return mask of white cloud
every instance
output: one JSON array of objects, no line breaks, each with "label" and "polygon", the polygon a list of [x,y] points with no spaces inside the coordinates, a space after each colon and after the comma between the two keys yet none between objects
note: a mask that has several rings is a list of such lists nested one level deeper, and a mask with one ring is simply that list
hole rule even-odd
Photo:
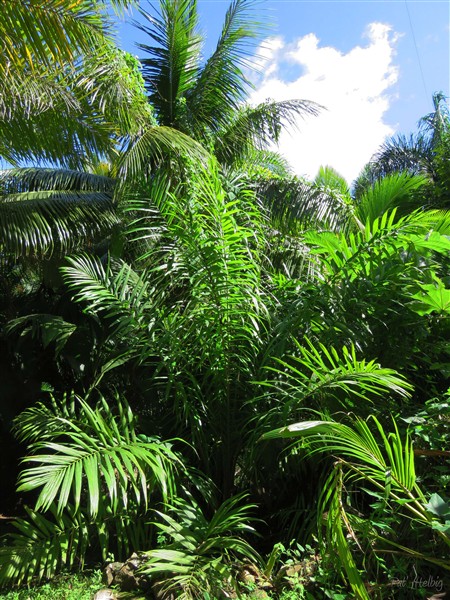
[{"label": "white cloud", "polygon": [[[398,69],[393,63],[398,37],[387,24],[371,23],[365,33],[368,43],[364,46],[356,46],[345,54],[330,46],[321,46],[315,34],[311,33],[287,45],[282,37],[268,38],[259,51],[260,65],[265,61],[261,78],[250,98],[250,103],[258,103],[267,99],[282,100],[298,98],[312,100],[326,107],[318,117],[309,117],[299,122],[299,130],[282,133],[279,149],[290,162],[297,174],[314,177],[320,165],[332,165],[350,182],[357,176],[360,170],[387,136],[395,132],[383,119],[393,97],[388,91],[398,80]],[[293,70],[297,70],[296,76],[292,76]]]}]

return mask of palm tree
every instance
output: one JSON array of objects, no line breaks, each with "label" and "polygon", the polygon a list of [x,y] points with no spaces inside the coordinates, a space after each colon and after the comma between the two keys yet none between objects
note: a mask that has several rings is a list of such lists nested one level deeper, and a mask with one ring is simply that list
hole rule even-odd
[{"label": "palm tree", "polygon": [[[438,165],[442,162],[438,157],[444,151],[448,160],[448,137],[450,129],[450,122],[449,111],[445,96],[442,92],[438,92],[433,95],[433,112],[420,119],[418,132],[409,136],[400,135],[387,140],[374,155],[355,183],[355,193],[357,197],[370,185],[379,178],[389,174],[401,172],[407,172],[411,174],[420,174],[426,176],[434,186],[439,185],[440,178]],[[430,189],[428,204],[433,204],[433,190]]]},{"label": "palm tree", "polygon": [[[115,47],[111,37],[111,25],[107,11],[108,3],[101,0],[75,4],[66,0],[49,0],[18,3],[7,0],[0,17],[0,28],[3,50],[0,60],[0,157],[19,169],[2,171],[0,195],[0,249],[2,264],[14,265],[19,256],[51,258],[54,254],[63,255],[81,244],[91,247],[100,234],[111,234],[111,227],[118,225],[117,200],[114,196],[115,181],[110,178],[99,179],[93,172],[102,161],[109,163],[108,176],[112,174],[112,166],[122,148],[143,131],[152,128],[153,152],[189,144],[183,139],[176,145],[176,140],[184,136],[156,128],[152,110],[145,97],[143,83],[137,59]],[[115,0],[111,3],[118,11],[130,4],[129,0]],[[23,163],[49,165],[40,171],[36,168],[20,169]]]},{"label": "palm tree", "polygon": [[[84,3],[73,3],[66,0],[46,0],[42,2],[15,2],[8,0],[4,3],[0,23],[1,44],[0,73],[0,156],[15,165],[22,161],[52,161],[71,168],[80,168],[93,156],[112,153],[118,137],[130,131],[129,111],[138,122],[148,121],[148,109],[144,100],[136,68],[129,57],[114,46],[111,36],[111,25],[106,11],[107,3],[100,0]],[[130,2],[115,0],[114,7],[125,7]]]},{"label": "palm tree", "polygon": [[197,0],[161,0],[159,14],[153,15],[140,8],[141,15],[147,24],[136,24],[149,38],[153,44],[138,44],[147,55],[141,59],[148,100],[154,109],[156,118],[159,124],[177,129],[191,136],[213,152],[222,164],[229,164],[244,157],[255,148],[263,149],[268,143],[277,141],[283,124],[294,124],[296,116],[315,115],[320,107],[312,102],[301,100],[278,102],[268,101],[256,107],[245,106],[244,102],[251,86],[244,72],[252,67],[251,53],[253,40],[257,38],[261,30],[261,24],[252,19],[249,9],[252,4],[245,0],[234,0],[228,9],[222,31],[215,50],[207,60],[203,61],[201,51],[203,40],[198,31]]}]

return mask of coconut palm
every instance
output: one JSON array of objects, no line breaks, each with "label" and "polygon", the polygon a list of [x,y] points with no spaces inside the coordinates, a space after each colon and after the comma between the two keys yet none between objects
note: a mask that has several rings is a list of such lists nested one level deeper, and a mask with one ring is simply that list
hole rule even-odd
[{"label": "coconut palm", "polygon": [[228,9],[222,31],[215,50],[207,60],[203,61],[201,52],[203,41],[198,29],[197,0],[161,0],[159,13],[155,15],[140,9],[145,24],[135,24],[151,39],[149,44],[138,44],[146,55],[141,59],[148,98],[159,124],[175,128],[191,136],[213,152],[222,164],[229,164],[247,154],[252,149],[265,147],[268,142],[276,142],[283,124],[293,124],[297,116],[315,115],[319,107],[314,103],[303,100],[295,100],[279,102],[268,101],[256,107],[248,107],[243,104],[251,87],[245,72],[253,67],[251,58],[252,44],[261,32],[261,24],[254,20],[250,12],[251,3],[245,0],[235,0]]},{"label": "coconut palm", "polygon": [[[108,236],[119,221],[116,202],[113,198],[115,183],[111,178],[100,178],[91,173],[101,161],[112,164],[107,174],[112,174],[112,165],[120,150],[145,129],[153,142],[152,153],[188,148],[195,154],[195,148],[182,135],[155,127],[152,110],[145,97],[137,59],[115,47],[111,37],[111,24],[107,10],[109,3],[100,0],[71,3],[64,0],[46,0],[42,2],[6,2],[0,20],[3,51],[0,62],[0,156],[14,165],[37,163],[51,165],[53,171],[32,169],[7,170],[1,174],[0,207],[0,250],[3,262],[7,259],[11,265],[21,255],[50,258],[53,254],[62,255],[82,244],[91,248],[100,235]],[[117,0],[111,3],[118,10],[130,5],[128,1]]]},{"label": "coconut palm", "polygon": [[[0,156],[13,164],[23,161],[54,161],[72,168],[79,168],[87,163],[88,157],[112,152],[118,136],[126,134],[130,128],[129,111],[139,122],[148,121],[148,109],[144,101],[135,66],[127,55],[114,47],[111,35],[111,25],[107,12],[107,3],[95,0],[72,4],[66,0],[46,0],[40,3],[30,2],[19,3],[8,0],[4,4],[0,21],[2,52],[0,62]],[[130,3],[120,1],[112,3],[117,7],[124,6]]]}]

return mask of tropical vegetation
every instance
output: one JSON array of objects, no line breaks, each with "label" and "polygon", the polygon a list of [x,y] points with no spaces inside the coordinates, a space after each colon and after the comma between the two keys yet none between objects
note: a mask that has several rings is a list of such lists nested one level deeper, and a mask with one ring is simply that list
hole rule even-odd
[{"label": "tropical vegetation", "polygon": [[161,0],[158,7],[141,8],[140,30],[148,37],[140,61],[116,48],[112,34],[112,8],[121,14],[130,2],[44,0],[39,4],[7,2],[0,18],[2,53],[0,108],[0,155],[10,166],[0,173],[0,314],[2,401],[0,411],[1,445],[0,586],[11,590],[52,580],[61,573],[94,567],[138,553],[140,577],[166,598],[272,597],[277,598],[421,598],[450,582],[449,419],[450,329],[450,118],[443,94],[434,94],[434,112],[420,120],[418,134],[386,141],[351,187],[332,167],[323,166],[313,181],[296,177],[274,147],[283,126],[294,126],[299,117],[312,118],[323,108],[305,99],[247,105],[253,52],[264,28],[249,0],[234,0],[229,7],[215,51],[204,59],[196,0]]}]

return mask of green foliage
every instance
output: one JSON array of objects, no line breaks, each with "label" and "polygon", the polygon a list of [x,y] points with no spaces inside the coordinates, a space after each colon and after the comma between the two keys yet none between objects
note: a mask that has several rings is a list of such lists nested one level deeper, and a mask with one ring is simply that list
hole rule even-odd
[{"label": "green foliage", "polygon": [[[1,134],[0,155],[14,165],[35,160],[55,163],[72,168],[82,168],[105,154],[112,157],[119,138],[136,129],[136,124],[145,125],[151,120],[142,87],[132,75],[124,53],[115,47],[111,40],[111,23],[105,2],[84,0],[76,4],[63,0],[47,0],[39,4],[32,2],[15,3],[8,0],[5,4],[0,23],[3,52],[0,62],[0,130]],[[112,4],[123,7],[131,3],[120,0]]]},{"label": "green foliage", "polygon": [[[42,405],[28,409],[17,421],[21,438],[29,441],[30,455],[23,459],[28,465],[19,478],[18,491],[40,490],[35,509],[47,511],[54,503],[58,514],[62,513],[70,496],[76,512],[80,509],[82,490],[86,485],[89,499],[87,510],[89,515],[96,518],[103,502],[115,512],[127,506],[129,497],[133,496],[136,503],[147,506],[148,498],[147,491],[155,486],[161,490],[164,498],[172,493],[173,481],[170,464],[177,460],[169,447],[159,443],[140,440],[135,433],[133,414],[124,401],[118,401],[119,418],[114,418],[106,401],[102,397],[100,406],[93,410],[85,401],[78,399],[80,413],[77,420],[54,415]],[[44,414],[53,419],[47,423],[52,435],[41,431]],[[105,485],[108,495],[100,494],[100,489]]]},{"label": "green foliage", "polygon": [[[331,408],[333,397],[343,397],[342,404],[345,408],[355,408],[357,399],[364,401],[370,401],[377,396],[382,396],[387,393],[394,393],[407,398],[412,386],[391,369],[384,369],[374,361],[358,360],[354,346],[349,349],[345,346],[340,353],[333,347],[326,348],[322,343],[316,346],[306,337],[302,345],[296,341],[297,356],[288,357],[288,362],[277,359],[279,367],[272,370],[279,375],[284,374],[283,392],[286,396],[285,410],[292,403],[303,406],[309,400],[309,406],[319,406],[321,400],[324,406]],[[277,383],[272,383],[281,394],[279,378]]]},{"label": "green foliage", "polygon": [[120,221],[113,201],[114,181],[109,178],[87,173],[63,170],[26,168],[0,171],[0,229],[3,233],[0,248],[1,252],[13,257],[40,256],[50,257],[54,254],[62,255],[82,245],[92,247],[97,242],[111,233]]},{"label": "green foliage", "polygon": [[255,4],[244,0],[236,0],[229,5],[217,45],[210,57],[204,60],[201,55],[202,37],[199,33],[197,5],[196,0],[161,0],[158,13],[154,14],[139,9],[147,24],[136,24],[148,37],[150,43],[139,44],[145,55],[142,61],[144,78],[150,102],[155,109],[155,115],[160,126],[173,128],[191,136],[212,151],[221,164],[232,164],[238,161],[255,158],[255,149],[265,149],[269,143],[278,141],[282,125],[294,125],[297,116],[315,115],[321,107],[307,100],[268,101],[255,107],[241,106],[252,86],[246,74],[254,66],[252,52],[264,27],[253,15]]},{"label": "green foliage", "polygon": [[[25,405],[14,426],[17,441],[28,448],[18,480],[18,492],[33,499],[10,524],[14,530],[0,545],[0,585],[35,583],[113,552],[124,559],[132,550],[149,550],[144,572],[181,598],[213,597],[236,590],[237,562],[262,563],[249,541],[257,530],[265,534],[257,546],[269,552],[264,575],[273,577],[287,539],[322,540],[315,576],[298,577],[280,597],[312,599],[309,582],[321,596],[368,598],[374,581],[383,594],[390,579],[406,569],[407,561],[448,570],[449,520],[447,451],[448,407],[443,395],[449,370],[449,307],[448,114],[442,93],[434,96],[434,111],[422,120],[418,136],[388,141],[352,188],[332,167],[322,168],[313,182],[296,178],[279,155],[266,149],[301,116],[315,116],[321,107],[305,100],[270,101],[251,108],[245,105],[253,50],[263,30],[252,1],[236,0],[229,6],[215,51],[204,60],[196,0],[164,0],[151,13],[141,10],[148,42],[142,64],[110,42],[111,14],[102,0],[18,2],[7,1],[0,17],[0,155],[14,165],[36,160],[68,169],[14,169],[0,173],[1,336],[6,348],[0,367],[15,375],[2,410],[1,427]],[[54,390],[54,398],[39,403],[43,389]],[[304,444],[287,447],[285,439],[300,436]],[[118,12],[131,4],[126,0],[111,2]],[[212,493],[197,494],[209,485],[217,489],[218,504]],[[57,262],[76,250],[59,273]],[[255,509],[268,523],[250,518]],[[279,428],[301,418],[315,419]],[[255,443],[262,434],[271,444]],[[160,533],[155,549],[152,531]]]},{"label": "green foliage", "polygon": [[[254,368],[252,362],[258,354],[264,334],[264,323],[268,317],[264,292],[261,288],[258,236],[260,224],[253,195],[237,185],[234,192],[227,193],[223,187],[215,164],[211,163],[208,170],[197,171],[190,187],[176,194],[170,193],[166,185],[155,182],[152,188],[152,204],[142,202],[129,206],[139,217],[130,228],[143,250],[137,266],[143,265],[138,272],[121,261],[112,261],[105,267],[101,261],[85,256],[71,259],[71,266],[64,269],[64,279],[88,312],[103,320],[111,340],[111,354],[105,362],[95,385],[106,372],[125,362],[135,361],[150,368],[150,384],[161,391],[163,422],[174,413],[179,427],[187,427],[190,433],[189,440],[199,451],[202,468],[222,487],[217,478],[227,478],[226,489],[232,489],[237,449],[242,445],[241,420],[235,409],[244,395]],[[237,209],[243,201],[248,210],[243,214]]]},{"label": "green foliage", "polygon": [[180,599],[203,598],[206,593],[215,596],[228,587],[238,589],[233,568],[236,560],[247,560],[257,564],[261,561],[257,553],[242,536],[255,531],[249,523],[251,510],[257,507],[250,504],[242,504],[246,497],[241,495],[227,499],[219,506],[210,519],[206,518],[199,505],[190,494],[186,500],[179,498],[173,505],[167,506],[165,512],[156,511],[160,520],[154,523],[165,541],[164,547],[148,551],[148,560],[141,571],[162,583],[162,590],[173,593]]},{"label": "green foliage", "polygon": [[[433,494],[427,503],[426,495],[415,475],[414,453],[409,433],[401,435],[394,420],[394,431],[387,434],[380,422],[374,416],[371,420],[377,435],[372,433],[368,422],[354,417],[349,425],[333,421],[306,421],[275,430],[264,435],[263,439],[300,437],[306,439],[309,453],[332,453],[336,458],[333,469],[322,491],[318,509],[319,526],[326,513],[326,546],[328,550],[336,551],[338,559],[330,559],[343,569],[356,597],[361,598],[368,597],[352,551],[369,553],[375,555],[394,552],[436,565],[441,569],[450,570],[450,563],[446,557],[450,543],[447,524],[445,520],[448,515],[448,505],[439,495]],[[364,492],[377,501],[371,505],[373,512],[369,515],[360,514],[356,518],[350,508],[353,504],[350,499],[353,492]],[[408,524],[412,531],[417,526],[422,533],[420,548],[403,545],[398,534],[401,524]],[[433,532],[437,533],[440,543],[433,541]],[[367,570],[368,555],[365,560]],[[428,540],[423,536],[427,532]]]},{"label": "green foliage", "polygon": [[104,558],[114,543],[120,552],[140,547],[149,537],[141,517],[148,508],[150,494],[157,494],[158,499],[171,498],[174,493],[174,471],[179,461],[168,444],[138,436],[133,415],[126,401],[117,399],[116,415],[102,397],[96,408],[91,408],[87,402],[72,396],[59,403],[53,400],[50,406],[39,404],[26,410],[16,421],[17,436],[28,443],[30,454],[24,460],[26,466],[19,478],[19,491],[39,491],[34,510],[26,507],[28,519],[16,518],[12,524],[20,532],[10,535],[7,545],[0,547],[0,586],[13,582],[17,584],[51,578],[63,568],[82,568],[87,551],[95,539],[100,542]]},{"label": "green foliage", "polygon": [[82,574],[66,575],[61,575],[52,582],[31,589],[24,589],[0,593],[0,600],[47,600],[51,599],[56,600],[91,600],[92,596],[102,585],[101,571],[97,570],[91,574],[86,572]]},{"label": "green foliage", "polygon": [[72,507],[66,505],[64,514],[59,516],[52,509],[50,519],[27,507],[27,519],[18,518],[12,523],[19,532],[11,534],[8,546],[0,547],[0,582],[2,586],[13,583],[17,585],[48,579],[53,577],[64,568],[83,568],[89,537],[89,528],[83,515],[74,511]]}]

